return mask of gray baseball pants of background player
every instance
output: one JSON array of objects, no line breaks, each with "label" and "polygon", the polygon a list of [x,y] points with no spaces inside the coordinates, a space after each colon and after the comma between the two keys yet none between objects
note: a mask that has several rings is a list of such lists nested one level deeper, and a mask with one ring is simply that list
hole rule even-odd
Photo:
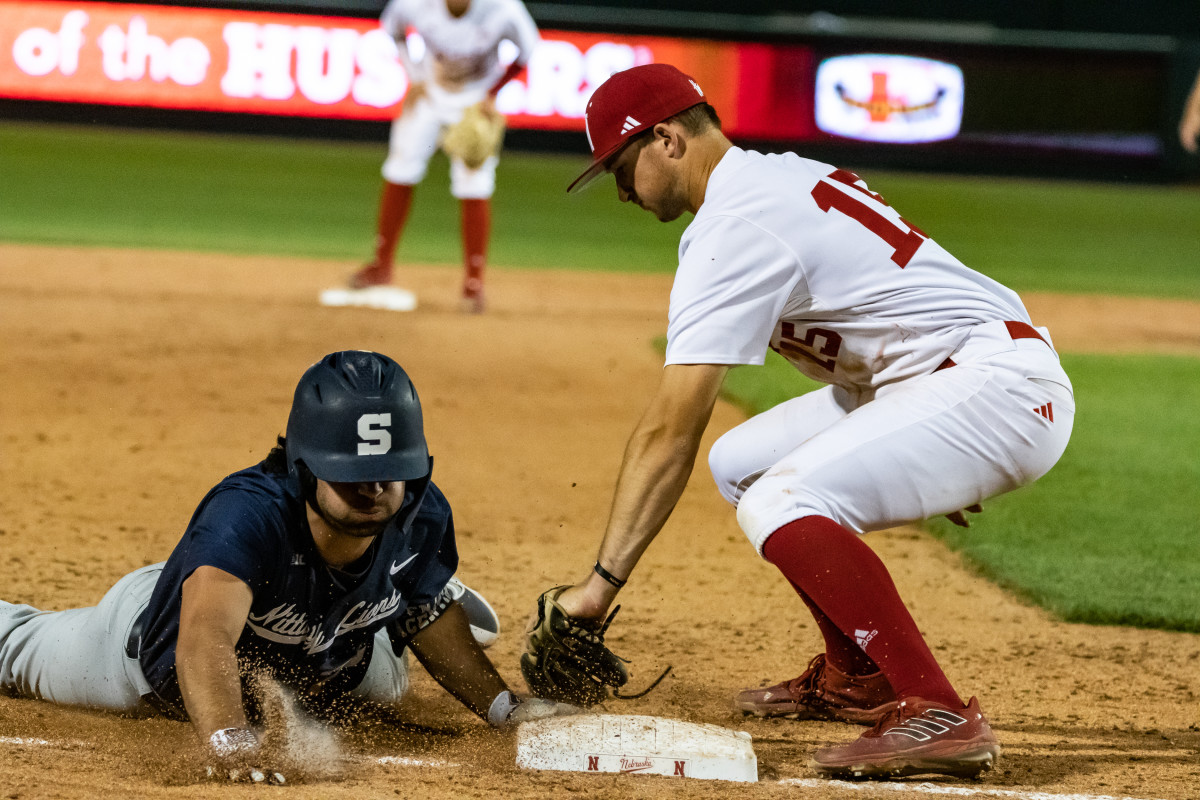
[{"label": "gray baseball pants of background player", "polygon": [[[42,611],[32,607],[0,601],[0,692],[49,701],[57,704],[86,707],[131,716],[149,716],[156,712],[141,698],[152,690],[141,671],[136,652],[130,653],[127,646],[134,623],[147,606],[164,563],[143,567],[123,577],[108,591],[97,606],[59,611]],[[374,652],[365,678],[352,694],[380,704],[397,703],[408,689],[407,656],[395,654],[385,628],[376,633]],[[467,603],[468,615],[477,614],[480,603]]]}]

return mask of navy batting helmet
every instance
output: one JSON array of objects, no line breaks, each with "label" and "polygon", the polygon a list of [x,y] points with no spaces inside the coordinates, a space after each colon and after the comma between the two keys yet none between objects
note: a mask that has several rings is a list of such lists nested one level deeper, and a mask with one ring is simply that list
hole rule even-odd
[{"label": "navy batting helmet", "polygon": [[419,399],[409,377],[399,365],[389,357],[370,351],[339,351],[326,356],[306,370],[296,388],[286,432],[286,453],[290,473],[300,474],[300,462],[316,477],[327,482],[380,482],[416,480],[430,475],[431,469]]}]

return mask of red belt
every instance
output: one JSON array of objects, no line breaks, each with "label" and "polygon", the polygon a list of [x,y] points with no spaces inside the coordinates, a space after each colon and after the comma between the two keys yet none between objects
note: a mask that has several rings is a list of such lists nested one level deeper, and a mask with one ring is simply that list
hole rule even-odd
[{"label": "red belt", "polygon": [[[1033,326],[1023,322],[1017,321],[1005,321],[1005,325],[1012,340],[1025,339],[1038,339],[1049,345]],[[938,371],[955,366],[957,365],[951,358],[947,357],[934,371]]]}]

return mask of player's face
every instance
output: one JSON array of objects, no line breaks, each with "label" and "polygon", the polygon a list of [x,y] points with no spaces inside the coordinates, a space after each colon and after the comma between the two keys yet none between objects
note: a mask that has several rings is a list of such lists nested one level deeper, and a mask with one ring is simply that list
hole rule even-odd
[{"label": "player's face", "polygon": [[619,198],[623,202],[632,202],[653,214],[661,221],[668,222],[678,218],[686,209],[686,199],[681,191],[677,166],[667,155],[663,140],[655,134],[647,138],[642,138],[628,146],[616,156],[608,166],[608,170],[613,174],[617,185]]},{"label": "player's face", "polygon": [[337,533],[357,537],[368,537],[378,535],[394,515],[400,510],[405,494],[405,485],[403,481],[389,482],[337,483],[317,480],[316,499],[322,519]]}]

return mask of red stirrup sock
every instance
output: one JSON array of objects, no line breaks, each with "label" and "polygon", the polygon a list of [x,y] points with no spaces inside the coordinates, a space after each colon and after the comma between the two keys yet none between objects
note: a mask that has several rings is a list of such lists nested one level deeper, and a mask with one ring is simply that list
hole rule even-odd
[{"label": "red stirrup sock", "polygon": [[870,675],[880,671],[879,667],[861,648],[856,641],[841,631],[801,588],[792,582],[793,588],[808,607],[824,639],[827,664],[847,675]]},{"label": "red stirrup sock", "polygon": [[481,294],[490,232],[490,200],[486,199],[461,199],[461,227],[464,261],[463,297],[476,298]]},{"label": "red stirrup sock", "polygon": [[375,244],[374,263],[390,273],[395,252],[411,208],[414,189],[412,185],[392,183],[385,181],[382,190],[377,228],[377,236]]},{"label": "red stirrup sock", "polygon": [[900,597],[883,562],[859,537],[829,518],[814,515],[791,522],[771,534],[764,546],[764,556],[847,637],[853,639],[881,669],[899,698],[919,697],[957,707],[964,705],[941,669]]}]

